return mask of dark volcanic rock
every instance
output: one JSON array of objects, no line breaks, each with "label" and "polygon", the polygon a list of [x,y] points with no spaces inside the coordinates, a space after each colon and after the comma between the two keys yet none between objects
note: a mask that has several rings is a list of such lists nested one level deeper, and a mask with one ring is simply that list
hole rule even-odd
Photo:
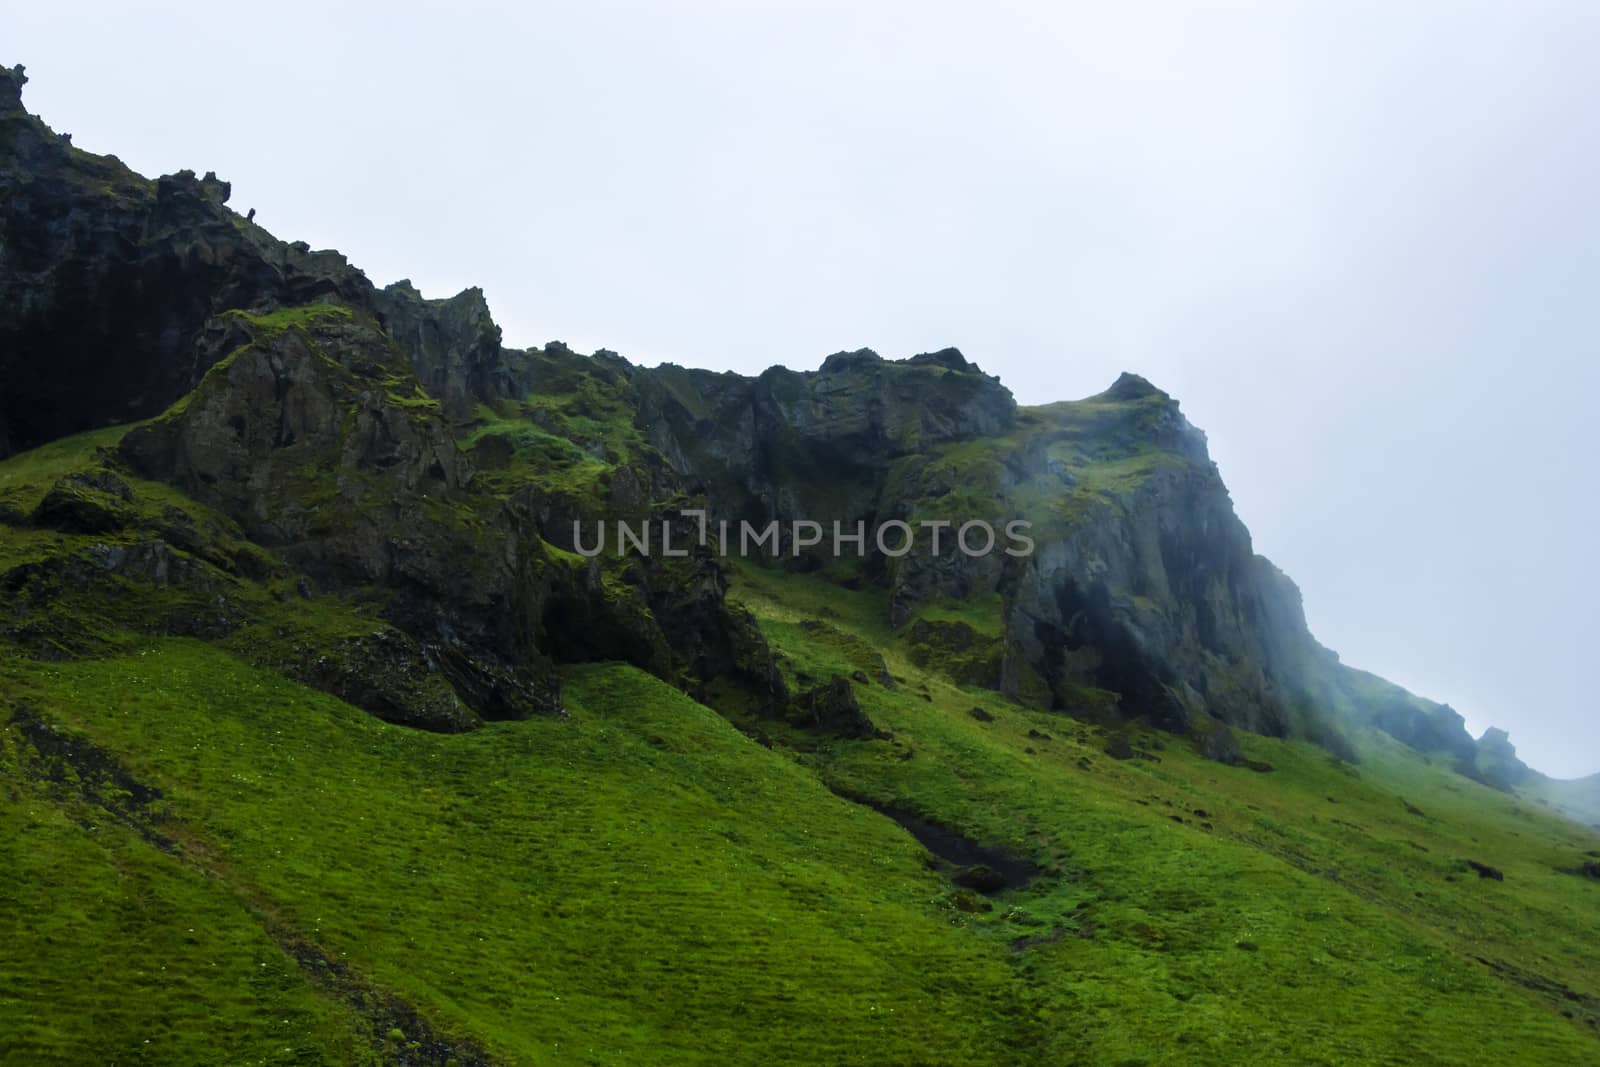
[{"label": "dark volcanic rock", "polygon": [[381,582],[401,565],[393,520],[430,499],[442,502],[461,496],[470,472],[444,420],[429,406],[395,403],[414,387],[403,355],[375,327],[335,308],[294,329],[256,328],[253,338],[207,377],[180,412],[129,432],[120,449],[138,470],[178,484],[236,518],[263,545],[290,546],[319,578]]},{"label": "dark volcanic rock", "polygon": [[1117,733],[1108,738],[1103,751],[1113,759],[1122,760],[1127,760],[1135,757],[1136,751],[1125,734]]},{"label": "dark volcanic rock", "polygon": [[1480,878],[1498,881],[1504,881],[1503,872],[1492,866],[1473,860],[1463,860],[1467,867],[1476,872]]},{"label": "dark volcanic rock", "polygon": [[505,386],[499,338],[476,289],[448,301],[426,301],[407,285],[379,292],[337,252],[312,250],[302,243],[286,244],[227,208],[229,183],[186,170],[150,182],[118,161],[77,150],[21,107],[22,69],[0,68],[0,457],[77,431],[154,416],[194,386],[210,364],[195,344],[207,321],[227,309],[267,310],[329,299],[370,311],[393,323],[424,381],[457,404],[463,387],[491,391]]},{"label": "dark volcanic rock", "polygon": [[472,287],[448,299],[427,300],[405,279],[375,293],[374,303],[387,331],[409,354],[427,392],[443,402],[452,417],[466,417],[481,400],[515,395],[518,390],[516,377],[501,344],[501,331],[493,320],[481,289]]},{"label": "dark volcanic rock", "polygon": [[127,505],[133,496],[126,483],[108,471],[69,475],[59,480],[45,495],[28,519],[32,524],[69,533],[92,534],[106,533],[121,529],[133,521],[133,512]]},{"label": "dark volcanic rock", "polygon": [[1213,722],[1207,730],[1200,735],[1199,744],[1200,752],[1205,758],[1229,765],[1237,764],[1241,757],[1241,751],[1236,737],[1230,728],[1219,722]]},{"label": "dark volcanic rock", "polygon": [[1467,771],[1470,775],[1495,788],[1508,791],[1528,780],[1532,775],[1530,769],[1519,759],[1506,731],[1492,727],[1487,729],[1477,743]]},{"label": "dark volcanic rock", "polygon": [[553,670],[533,639],[540,605],[550,592],[537,545],[520,539],[508,524],[478,528],[465,521],[465,487],[471,473],[436,405],[421,402],[403,354],[369,320],[332,308],[309,316],[294,328],[242,323],[252,339],[213,370],[181,409],[128,433],[119,450],[128,464],[150,477],[168,480],[239,521],[245,532],[329,589],[390,588],[389,619],[414,638],[473,710],[486,718],[522,717],[558,707]]},{"label": "dark volcanic rock", "polygon": [[1016,418],[1016,401],[999,382],[955,354],[890,362],[867,350],[831,355],[814,374],[774,367],[754,379],[671,366],[631,371],[638,407],[638,423],[687,484],[712,494],[720,513],[732,518],[837,520],[849,527],[876,516],[880,483],[893,460],[935,444],[1008,431]]},{"label": "dark volcanic rock", "polygon": [[990,895],[1007,888],[1008,884],[1006,876],[985,864],[977,864],[962,869],[951,879],[956,885],[973,890],[981,894]]},{"label": "dark volcanic rock", "polygon": [[848,739],[873,739],[883,736],[861,709],[849,681],[836,675],[830,682],[801,693],[795,700],[791,717],[798,723],[827,734]]},{"label": "dark volcanic rock", "polygon": [[396,631],[381,630],[362,637],[351,638],[337,644],[305,649],[302,660],[279,665],[286,673],[395,724],[448,733],[462,732],[478,726],[480,719],[430,667],[429,657],[412,638]]}]

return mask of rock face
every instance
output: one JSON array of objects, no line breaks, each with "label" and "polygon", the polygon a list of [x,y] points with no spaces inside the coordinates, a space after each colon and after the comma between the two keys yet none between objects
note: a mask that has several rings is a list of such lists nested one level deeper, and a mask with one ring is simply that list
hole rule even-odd
[{"label": "rock face", "polygon": [[891,362],[866,349],[829,356],[817,373],[803,373],[775,366],[754,379],[668,365],[649,371],[629,368],[640,426],[692,491],[707,492],[725,517],[755,521],[804,517],[853,522],[875,518],[882,481],[895,460],[942,443],[1007,432],[1018,408],[1009,391],[953,349]]},{"label": "rock face", "polygon": [[229,316],[243,343],[215,365],[182,407],[127,434],[120,455],[136,472],[182,486],[191,496],[235,518],[252,539],[276,552],[324,589],[339,590],[378,586],[391,590],[390,619],[422,643],[422,653],[440,666],[467,704],[486,718],[523,717],[556,707],[554,672],[538,647],[535,630],[548,583],[536,579],[532,546],[506,525],[475,528],[464,519],[465,489],[471,473],[435,403],[423,395],[403,353],[371,322],[343,308],[316,308],[292,317]]},{"label": "rock face", "polygon": [[428,393],[441,401],[454,418],[469,416],[475,403],[519,394],[518,375],[511,356],[502,349],[500,329],[493,320],[481,289],[473,287],[445,300],[427,300],[405,279],[373,294],[373,305],[388,334],[407,351]]},{"label": "rock face", "polygon": [[1506,731],[1492,727],[1487,729],[1477,742],[1476,751],[1469,770],[1464,768],[1464,773],[1469,773],[1484,783],[1503,790],[1509,791],[1529,780],[1534,774],[1518,757]]},{"label": "rock face", "polygon": [[154,416],[196,385],[216,353],[195,346],[208,320],[230,308],[262,312],[326,299],[371,312],[382,322],[390,322],[425,384],[455,405],[469,386],[491,395],[506,383],[495,367],[501,356],[499,336],[476,289],[447,301],[426,301],[406,284],[379,291],[340,254],[282,242],[227,208],[229,184],[185,170],[152,182],[131,172],[116,159],[83,153],[24,110],[21,104],[22,68],[0,68],[0,383],[0,456],[82,430]]},{"label": "rock face", "polygon": [[[442,407],[424,393],[403,352],[370,317],[346,308],[319,305],[260,317],[234,313],[207,327],[206,337],[226,337],[238,347],[216,363],[182,406],[127,433],[118,454],[138,474],[178,484],[191,496],[234,518],[253,540],[273,551],[325,592],[385,591],[385,616],[405,637],[376,648],[354,648],[327,672],[319,663],[308,679],[381,714],[412,722],[416,709],[398,713],[382,685],[363,682],[362,662],[375,674],[416,669],[418,661],[443,674],[466,710],[484,718],[519,718],[559,708],[554,659],[619,658],[692,686],[727,678],[752,690],[759,702],[783,698],[760,635],[724,602],[725,583],[708,559],[638,567],[621,588],[603,583],[597,570],[554,557],[524,509],[473,492],[471,466],[456,444]],[[465,725],[447,702],[427,714],[434,729]]]},{"label": "rock face", "polygon": [[[866,351],[833,355],[813,375],[773,369],[754,380],[671,367],[631,371],[640,425],[691,489],[706,493],[716,514],[751,521],[811,519],[827,524],[985,520],[998,529],[1015,518],[1030,521],[1036,551],[1026,557],[918,551],[897,560],[867,559],[862,577],[890,588],[890,617],[930,659],[962,664],[960,682],[998,687],[1014,698],[1079,712],[1101,705],[1114,693],[1121,712],[1183,730],[1199,712],[1254,731],[1337,735],[1331,726],[1311,722],[1301,709],[1320,696],[1335,665],[1306,629],[1298,591],[1275,567],[1255,554],[1199,434],[1168,396],[1138,377],[1126,374],[1104,394],[1079,403],[1020,410],[1003,387],[952,349],[893,363]],[[964,623],[920,619],[920,610],[939,601],[998,601],[1000,632],[989,636]]]},{"label": "rock face", "polygon": [[[1125,456],[1110,462],[1135,467],[1123,483],[1082,495],[1082,515],[1042,528],[1038,549],[1015,578],[1008,614],[1007,688],[1019,695],[1048,693],[1057,704],[1070,704],[1072,686],[1089,685],[1121,693],[1125,710],[1183,729],[1198,710],[1257,732],[1290,733],[1299,662],[1314,655],[1296,588],[1272,565],[1255,554],[1198,432],[1191,429],[1169,397],[1126,375],[1093,403],[1127,409],[1114,421],[1113,437],[1130,434]],[[1024,485],[1057,481],[1062,492],[1075,490],[1048,464]]]}]

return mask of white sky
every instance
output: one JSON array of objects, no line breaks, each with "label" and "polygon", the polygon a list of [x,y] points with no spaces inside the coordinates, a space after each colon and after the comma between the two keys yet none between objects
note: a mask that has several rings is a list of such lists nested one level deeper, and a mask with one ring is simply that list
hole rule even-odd
[{"label": "white sky", "polygon": [[1313,630],[1347,660],[1458,708],[1475,731],[1502,725],[1531,765],[1562,776],[1600,771],[1594,675],[1596,448],[1591,438],[1600,369],[1600,4],[1407,2],[1005,5],[891,3],[12,4],[0,25],[0,62],[28,65],[27,105],[85,149],[116,154],[143,173],[214,169],[234,183],[233,205],[284,238],[342,250],[380,285],[405,276],[436,297],[481,284],[509,343],[612,347],[631,359],[757,372],[774,362],[809,369],[830,352],[867,345],[892,358],[955,344],[1031,404],[1091,394],[1132,369],[1174,394],[1203,429],[1257,544],[1302,585]]}]

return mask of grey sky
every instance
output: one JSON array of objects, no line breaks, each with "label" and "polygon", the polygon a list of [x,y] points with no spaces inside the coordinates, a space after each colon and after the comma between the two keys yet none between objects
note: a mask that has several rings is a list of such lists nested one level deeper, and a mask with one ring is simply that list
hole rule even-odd
[{"label": "grey sky", "polygon": [[1600,590],[1591,562],[1597,506],[1593,414],[1600,368],[1600,5],[1507,0],[1503,3],[998,4],[308,4],[13,4],[0,28],[0,61],[28,64],[27,104],[83,148],[116,154],[144,173],[214,169],[234,183],[234,204],[282,237],[340,249],[381,284],[408,275],[430,296],[481,284],[509,343],[613,347],[632,359],[756,372],[772,363],[813,368],[827,352],[866,345],[892,357],[956,344],[1030,404],[1093,394],[1129,368],[1173,393],[1203,429],[1257,544],[1301,584],[1314,632],[1345,658],[1463,711],[1472,729],[1503,725],[1532,765],[1562,776],[1600,771],[1593,623]]}]

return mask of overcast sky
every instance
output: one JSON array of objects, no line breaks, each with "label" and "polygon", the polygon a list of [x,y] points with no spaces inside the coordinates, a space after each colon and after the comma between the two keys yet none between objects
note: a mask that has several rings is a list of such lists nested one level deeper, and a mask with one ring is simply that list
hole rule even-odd
[{"label": "overcast sky", "polygon": [[432,297],[481,284],[509,343],[612,347],[631,359],[756,372],[773,363],[809,369],[832,351],[867,346],[894,357],[955,344],[1030,404],[1094,394],[1131,369],[1175,395],[1202,429],[1258,545],[1301,584],[1313,631],[1346,659],[1459,709],[1475,732],[1502,725],[1532,766],[1566,777],[1600,770],[1595,641],[1596,395],[1600,369],[1600,3],[935,4],[801,4],[112,4],[10,4],[0,30],[0,61],[28,65],[27,105],[85,149],[116,154],[143,173],[216,169],[277,236],[342,250],[380,285],[407,276]]}]

